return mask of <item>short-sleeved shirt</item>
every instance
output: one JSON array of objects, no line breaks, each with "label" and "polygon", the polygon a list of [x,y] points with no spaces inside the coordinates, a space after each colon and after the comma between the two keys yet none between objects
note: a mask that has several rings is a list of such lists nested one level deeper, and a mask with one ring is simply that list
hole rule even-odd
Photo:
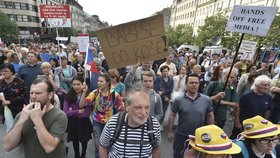
[{"label": "short-sleeved shirt", "polygon": [[239,101],[240,109],[240,120],[241,122],[246,119],[253,117],[257,115],[264,117],[266,111],[270,111],[272,107],[272,97],[268,94],[259,95],[254,92],[255,91],[249,90],[251,91],[244,92],[240,98],[240,103]]},{"label": "short-sleeved shirt", "polygon": [[[85,103],[89,106],[93,107],[93,110],[92,117],[94,121],[105,124],[113,115],[114,113],[122,111],[125,109],[124,104],[119,94],[117,93],[113,93],[113,91],[110,91],[110,94],[106,95],[101,95],[101,93],[97,91],[99,90],[95,90],[89,94],[85,99]],[[113,94],[115,95],[113,98]]]},{"label": "short-sleeved shirt", "polygon": [[174,101],[173,105],[171,108],[172,111],[179,114],[179,117],[178,126],[176,130],[176,133],[187,136],[190,134],[194,134],[196,129],[204,125],[205,123],[206,118],[205,118],[207,114],[213,111],[212,103],[209,97],[199,93],[198,97],[194,100],[191,99],[185,95],[181,97],[177,97]]},{"label": "short-sleeved shirt", "polygon": [[[219,93],[219,92],[223,92],[224,83],[220,81],[213,81],[208,84],[204,92],[204,94],[210,97],[215,95]],[[229,87],[225,89],[225,95],[223,99],[225,101],[233,102],[238,103],[239,101],[239,97],[236,90],[236,87],[232,86]],[[226,120],[227,111],[228,107],[223,105],[218,105],[220,104],[215,102],[214,101],[213,106],[216,111],[215,112],[215,117],[218,119],[222,120]]]},{"label": "short-sleeved shirt", "polygon": [[[141,141],[148,142],[149,138],[147,128],[147,122],[143,125],[136,127],[131,127],[127,124],[127,120],[125,122],[122,126],[121,131],[119,137],[116,141],[112,146],[110,152],[109,150],[108,158],[121,158],[125,157],[134,158],[147,158],[152,155],[153,148],[151,144],[149,143],[143,143],[141,153],[139,156],[140,152],[140,144],[138,144],[134,141]],[[100,137],[100,145],[106,148],[110,148],[110,141],[113,137],[117,122],[118,116],[119,115],[114,115],[106,124]],[[159,124],[156,118],[152,116],[150,116],[152,120],[153,128],[153,130],[156,142],[155,146],[159,145],[161,140],[161,136]],[[133,140],[133,142],[127,142],[125,147],[123,141],[125,140]],[[144,126],[143,133],[143,139],[141,139],[142,135],[142,126]],[[125,150],[125,154],[124,156],[124,152]],[[127,133],[126,131],[127,128]]]},{"label": "short-sleeved shirt", "polygon": [[[21,143],[23,144],[24,152],[26,158],[66,158],[65,147],[63,141],[63,137],[65,133],[67,128],[67,124],[68,120],[66,115],[63,111],[55,107],[46,113],[45,113],[42,119],[47,130],[51,135],[60,139],[61,140],[54,151],[48,154],[46,153],[44,149],[40,143],[37,135],[35,126],[31,119],[27,120],[24,125],[21,136]],[[17,122],[19,118],[21,113],[20,113],[16,116],[15,120],[15,124]]]},{"label": "short-sleeved shirt", "polygon": [[113,90],[116,92],[121,95],[122,92],[125,91],[125,85],[121,82],[119,82],[114,88],[113,86]]}]

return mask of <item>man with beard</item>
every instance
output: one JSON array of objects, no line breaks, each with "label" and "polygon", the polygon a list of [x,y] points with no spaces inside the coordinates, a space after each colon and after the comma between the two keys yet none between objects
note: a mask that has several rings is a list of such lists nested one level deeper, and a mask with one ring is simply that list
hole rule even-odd
[{"label": "man with beard", "polygon": [[[128,94],[127,101],[127,113],[122,113],[112,116],[105,126],[102,133],[100,138],[99,153],[100,158],[121,157],[136,157],[147,158],[151,156],[151,154],[153,158],[160,158],[160,145],[161,137],[159,124],[156,118],[150,115],[150,106],[149,95],[145,92],[141,90],[133,90]],[[151,142],[151,132],[154,138]],[[119,132],[118,136],[115,135],[118,130]],[[122,117],[123,119],[119,121],[119,117]],[[149,124],[153,126],[149,129]]]},{"label": "man with beard", "polygon": [[[194,135],[196,129],[200,127],[205,125],[205,121],[208,124],[214,124],[214,117],[212,103],[209,97],[199,93],[199,85],[200,81],[198,76],[195,74],[189,74],[186,78],[185,87],[186,85],[186,92],[184,96],[175,98],[174,102],[171,105],[171,111],[169,115],[168,126],[168,139],[171,144],[173,140],[173,153],[174,158],[182,158],[183,154],[184,146],[188,146],[184,142],[189,138],[188,135]],[[173,126],[175,118],[177,112],[179,115],[179,119],[177,128],[174,136],[173,131]],[[174,142],[173,139],[174,137]]]},{"label": "man with beard", "polygon": [[51,101],[53,99],[54,91],[53,85],[49,81],[42,79],[35,79],[31,86],[30,93],[30,97],[31,103],[23,107],[23,111],[16,116],[14,126],[4,138],[4,149],[7,151],[11,151],[21,143],[23,146],[25,157],[32,158],[66,158],[65,147],[62,140],[66,130],[67,126],[67,117],[65,113],[59,109],[54,107]]},{"label": "man with beard", "polygon": [[[136,85],[132,83],[132,76],[128,75],[127,75],[126,79],[126,83],[125,86],[139,88],[137,89],[141,89],[150,95],[150,114],[158,119],[159,122],[162,119],[163,115],[163,110],[162,101],[160,95],[153,89],[154,87],[155,77],[153,73],[149,71],[144,71],[141,75],[141,85],[140,83],[141,88]],[[132,68],[132,72],[135,72],[137,65],[134,65]],[[128,90],[129,92],[129,89]]]}]

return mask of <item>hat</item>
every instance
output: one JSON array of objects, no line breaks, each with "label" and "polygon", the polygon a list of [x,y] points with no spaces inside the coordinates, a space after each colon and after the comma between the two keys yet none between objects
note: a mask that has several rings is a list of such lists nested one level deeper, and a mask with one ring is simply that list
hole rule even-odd
[{"label": "hat", "polygon": [[196,129],[195,134],[195,136],[189,135],[190,140],[189,144],[196,150],[204,153],[211,154],[236,154],[241,152],[241,148],[235,144],[230,140],[226,134],[222,129],[215,125],[207,125],[209,126],[204,126]]},{"label": "hat", "polygon": [[247,119],[243,121],[244,132],[243,132],[240,134],[246,138],[250,138],[252,139],[268,137],[280,134],[280,126],[274,124],[269,121],[258,115],[254,117]]}]

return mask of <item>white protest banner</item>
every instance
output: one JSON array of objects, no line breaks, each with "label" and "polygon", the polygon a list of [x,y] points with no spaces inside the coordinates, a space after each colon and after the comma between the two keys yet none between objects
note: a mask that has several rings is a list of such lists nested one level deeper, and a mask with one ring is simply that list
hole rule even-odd
[{"label": "white protest banner", "polygon": [[56,40],[64,41],[68,41],[68,37],[56,37]]},{"label": "white protest banner", "polygon": [[240,47],[239,51],[240,53],[251,52],[255,52],[256,48],[257,42],[251,41],[243,40]]},{"label": "white protest banner", "polygon": [[89,40],[89,34],[79,34],[78,37],[78,42],[77,42],[78,44],[79,52],[83,54],[86,54],[88,48]]},{"label": "white protest banner", "polygon": [[110,69],[123,67],[129,65],[135,64],[138,62],[148,61],[152,61],[158,59],[164,58],[168,55],[166,45],[166,39],[163,22],[163,16],[164,15],[160,14],[155,16],[127,23],[97,31],[97,34],[101,44],[103,52],[108,63]]},{"label": "white protest banner", "polygon": [[247,33],[253,35],[266,36],[268,31],[275,16],[278,10],[278,7],[257,6],[249,6],[235,5],[231,14],[229,18],[229,20],[227,24],[227,30],[229,31],[243,33]]}]

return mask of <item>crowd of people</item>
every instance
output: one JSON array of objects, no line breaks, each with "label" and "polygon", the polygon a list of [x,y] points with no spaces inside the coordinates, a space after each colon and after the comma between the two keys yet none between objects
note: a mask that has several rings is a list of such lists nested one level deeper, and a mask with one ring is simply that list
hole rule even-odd
[{"label": "crowd of people", "polygon": [[[240,58],[234,59],[235,54],[231,52],[200,52],[184,49],[178,51],[170,46],[166,58],[153,61],[147,61],[116,69],[110,69],[102,51],[102,46],[94,47],[91,43],[89,48],[94,58],[94,71],[85,71],[85,54],[79,53],[77,44],[71,43],[66,46],[62,44],[47,43],[41,44],[29,43],[28,47],[24,47],[14,44],[8,47],[0,48],[0,94],[1,114],[7,129],[7,134],[4,139],[4,149],[9,152],[21,143],[24,149],[25,157],[31,158],[46,157],[59,158],[66,157],[67,151],[64,141],[72,142],[75,158],[85,158],[89,139],[94,139],[96,158],[117,157],[160,157],[161,132],[166,129],[168,141],[173,144],[173,158],[194,158],[215,157],[225,158],[230,157],[243,158],[272,158],[280,157],[277,145],[279,141],[280,127],[278,125],[280,118],[280,66],[277,59],[272,63],[267,63]],[[8,118],[8,110],[12,116]],[[63,137],[67,133],[67,138]]]}]

